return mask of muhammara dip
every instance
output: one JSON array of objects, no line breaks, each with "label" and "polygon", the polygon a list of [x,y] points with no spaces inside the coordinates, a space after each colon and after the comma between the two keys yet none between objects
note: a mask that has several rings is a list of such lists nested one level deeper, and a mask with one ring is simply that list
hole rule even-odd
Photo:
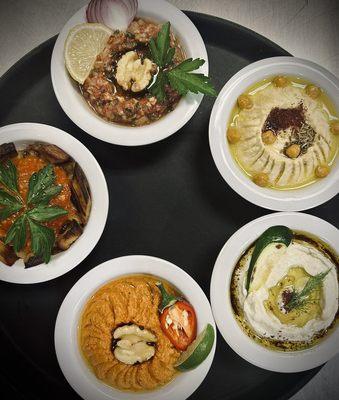
[{"label": "muhammara dip", "polygon": [[[170,382],[176,374],[174,365],[180,354],[174,347],[162,331],[159,320],[158,307],[161,300],[160,292],[155,283],[160,281],[148,275],[131,275],[112,281],[97,291],[87,303],[84,310],[80,325],[80,347],[85,358],[97,377],[109,385],[121,390],[140,391],[153,390]],[[147,342],[142,345],[155,346],[155,351],[148,353],[144,362],[138,362],[132,365],[120,361],[115,357],[117,341],[113,336],[121,336],[120,332],[122,327],[127,331],[136,327],[136,334],[141,331],[145,331],[152,338],[152,343]],[[124,339],[130,340],[129,346],[133,346],[133,342],[137,342],[136,335],[128,334]],[[175,290],[163,281],[166,290],[175,295]]]}]

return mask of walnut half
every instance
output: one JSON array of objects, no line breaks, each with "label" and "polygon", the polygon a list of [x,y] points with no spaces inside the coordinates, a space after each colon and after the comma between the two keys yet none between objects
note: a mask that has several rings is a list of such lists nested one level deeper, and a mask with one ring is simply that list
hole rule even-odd
[{"label": "walnut half", "polygon": [[125,90],[130,90],[133,92],[138,92],[144,90],[152,79],[152,71],[155,70],[155,66],[152,61],[147,58],[141,60],[138,55],[135,51],[129,51],[123,55],[117,64],[116,79],[119,85]]}]

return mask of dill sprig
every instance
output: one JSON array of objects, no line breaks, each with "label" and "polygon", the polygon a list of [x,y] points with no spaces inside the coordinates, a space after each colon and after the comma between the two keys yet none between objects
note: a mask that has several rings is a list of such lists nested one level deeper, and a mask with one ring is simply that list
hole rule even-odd
[{"label": "dill sprig", "polygon": [[311,276],[306,283],[303,289],[299,292],[294,289],[291,296],[289,301],[284,306],[285,310],[289,312],[294,309],[304,308],[307,303],[309,299],[310,294],[320,286],[321,286],[324,279],[330,271],[330,269],[320,273],[314,276]]}]

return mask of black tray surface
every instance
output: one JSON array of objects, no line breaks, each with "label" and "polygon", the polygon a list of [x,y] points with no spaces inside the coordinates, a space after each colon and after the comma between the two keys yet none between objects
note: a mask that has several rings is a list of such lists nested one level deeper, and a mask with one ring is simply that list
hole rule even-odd
[{"label": "black tray surface", "polygon": [[[78,279],[95,266],[109,259],[130,254],[145,254],[164,258],[185,269],[201,286],[208,296],[211,274],[216,257],[226,240],[238,229],[250,221],[269,212],[251,204],[229,188],[217,171],[210,153],[208,141],[208,125],[213,99],[205,98],[191,121],[176,134],[165,140],[152,145],[130,148],[111,145],[93,138],[82,131],[65,115],[57,101],[52,88],[50,73],[50,58],[56,38],[52,38],[29,53],[8,71],[0,80],[0,125],[22,122],[37,122],[56,126],[75,136],[90,149],[103,169],[109,189],[110,201],[109,216],[102,238],[89,256],[71,272],[53,281],[32,285],[17,285],[0,282],[0,335],[1,351],[0,374],[0,393],[7,395],[2,399],[75,399],[80,399],[66,381],[58,365],[54,348],[54,326],[58,310],[65,296]],[[304,385],[319,369],[302,373],[282,375],[254,367],[234,353],[219,334],[215,359],[208,376],[191,398],[216,400],[227,399],[287,399]],[[186,12],[197,27],[206,43],[210,62],[210,74],[219,91],[227,80],[244,66],[259,59],[290,54],[277,45],[251,31],[233,23],[199,13]],[[310,212],[338,226],[339,222],[336,199],[332,200]]]}]

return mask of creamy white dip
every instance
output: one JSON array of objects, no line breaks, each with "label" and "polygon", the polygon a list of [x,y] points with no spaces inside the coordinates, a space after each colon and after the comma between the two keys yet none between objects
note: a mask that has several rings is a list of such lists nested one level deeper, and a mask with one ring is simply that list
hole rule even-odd
[{"label": "creamy white dip", "polygon": [[[243,268],[239,269],[238,291],[238,300],[244,311],[244,315],[255,333],[261,336],[275,340],[288,341],[308,341],[320,331],[329,327],[335,318],[338,308],[338,280],[336,267],[334,263],[319,250],[306,242],[298,242],[294,241],[287,247],[282,245],[277,248],[276,244],[271,244],[264,249],[257,261],[254,277],[248,295],[245,288],[246,277],[251,257],[251,252],[247,253]],[[302,327],[284,324],[271,312],[265,308],[264,303],[268,298],[270,288],[274,287],[288,272],[291,267],[301,267],[312,276],[330,269],[323,282],[323,298],[322,311],[319,318],[311,319]]]}]

